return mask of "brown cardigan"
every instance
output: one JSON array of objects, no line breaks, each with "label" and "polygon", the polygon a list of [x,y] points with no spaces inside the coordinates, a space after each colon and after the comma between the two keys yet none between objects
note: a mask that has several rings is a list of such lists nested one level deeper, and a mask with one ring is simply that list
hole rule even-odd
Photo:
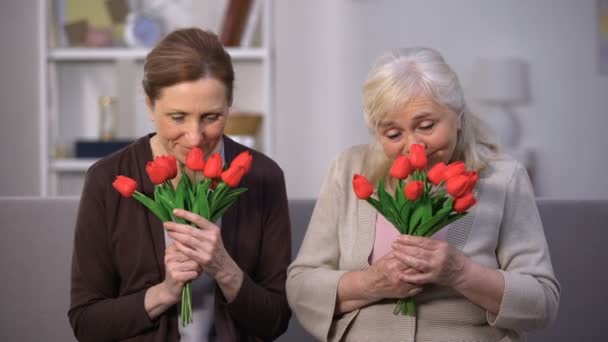
[{"label": "brown cardigan", "polygon": [[[152,157],[149,139],[154,134],[141,138],[126,148],[97,162],[87,172],[77,219],[72,261],[71,300],[68,316],[76,337],[82,341],[179,341],[177,305],[172,307],[155,320],[150,320],[144,308],[144,297],[146,290],[164,279],[164,255],[165,245],[163,228],[160,221],[147,209],[133,198],[122,198],[111,186],[116,175],[126,175],[138,181],[140,191],[151,197],[154,188],[145,171],[145,165]],[[285,295],[286,270],[291,258],[289,214],[283,173],[276,163],[262,154],[252,150],[253,160],[251,171],[243,178],[241,186],[249,188],[222,217],[222,236],[225,247],[245,274],[240,292],[232,303],[227,303],[218,288],[215,293],[214,325],[218,341],[251,341],[275,339],[286,330],[291,314]],[[228,162],[246,148],[224,136],[224,156]]]}]

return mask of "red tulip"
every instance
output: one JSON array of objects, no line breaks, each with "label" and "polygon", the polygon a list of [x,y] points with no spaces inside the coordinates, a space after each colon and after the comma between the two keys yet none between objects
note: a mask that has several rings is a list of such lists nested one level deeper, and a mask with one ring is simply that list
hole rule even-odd
[{"label": "red tulip", "polygon": [[234,159],[231,164],[231,167],[236,166],[244,169],[245,173],[249,171],[251,167],[252,161],[252,156],[250,152],[248,151],[243,151],[236,157]]},{"label": "red tulip", "polygon": [[390,176],[397,179],[404,179],[408,177],[411,173],[411,167],[409,159],[403,155],[399,155],[394,161],[390,170]]},{"label": "red tulip", "polygon": [[186,159],[186,167],[191,170],[196,172],[197,171],[203,171],[205,166],[205,163],[203,151],[198,147],[193,147],[189,152]]},{"label": "red tulip", "polygon": [[445,163],[444,162],[440,162],[436,164],[428,171],[427,176],[428,180],[434,185],[438,185],[445,180],[445,171],[447,167]]},{"label": "red tulip", "polygon": [[245,173],[245,169],[242,168],[237,166],[231,166],[226,170],[222,173],[221,178],[228,186],[233,188],[237,187]]},{"label": "red tulip", "polygon": [[177,175],[177,162],[175,157],[171,155],[161,155],[163,156],[158,156],[154,161],[168,169],[169,171],[168,179],[172,179],[176,177]]},{"label": "red tulip", "polygon": [[118,175],[112,184],[115,189],[124,197],[131,197],[135,191],[137,187],[137,182],[131,178],[122,175]]},{"label": "red tulip", "polygon": [[468,184],[466,192],[472,192],[478,180],[478,176],[477,172],[473,171],[469,171],[468,173],[467,171],[468,180]]},{"label": "red tulip", "polygon": [[466,195],[455,199],[453,207],[454,211],[461,213],[466,211],[471,207],[477,203],[477,199],[475,197],[474,198],[472,193],[467,193]]},{"label": "red tulip", "polygon": [[169,179],[169,172],[171,171],[161,164],[154,161],[149,161],[146,165],[146,171],[150,179],[155,186],[162,183]]},{"label": "red tulip", "polygon": [[359,199],[365,200],[369,198],[373,192],[373,188],[371,184],[364,176],[358,174],[354,174],[352,182],[354,191],[356,195]]},{"label": "red tulip", "polygon": [[404,189],[404,193],[407,199],[411,201],[416,201],[422,195],[424,188],[424,183],[421,181],[411,181],[409,182],[408,182]]},{"label": "red tulip", "polygon": [[446,181],[446,191],[455,198],[459,198],[466,194],[469,187],[469,177],[465,173],[460,175],[454,176],[450,178]]},{"label": "red tulip", "polygon": [[423,145],[417,144],[412,144],[410,148],[409,154],[409,158],[411,166],[416,170],[424,170],[427,166],[427,158],[425,149]]},{"label": "red tulip", "polygon": [[205,177],[215,179],[221,177],[222,171],[222,159],[220,153],[213,153],[206,162],[203,173]]},{"label": "red tulip", "polygon": [[444,179],[447,180],[455,176],[460,175],[465,173],[466,169],[466,168],[465,164],[461,161],[457,161],[449,164],[444,172]]}]

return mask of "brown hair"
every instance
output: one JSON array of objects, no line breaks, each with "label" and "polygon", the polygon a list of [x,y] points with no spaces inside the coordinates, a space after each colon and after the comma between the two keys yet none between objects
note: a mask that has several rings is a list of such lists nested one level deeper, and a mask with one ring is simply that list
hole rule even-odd
[{"label": "brown hair", "polygon": [[173,31],[163,38],[146,56],[142,84],[145,92],[152,104],[159,98],[162,88],[174,85],[181,82],[195,81],[201,78],[210,77],[222,82],[225,86],[228,105],[232,104],[233,93],[234,73],[231,57],[224,48],[216,34],[210,31],[205,31],[198,28],[187,28]]}]

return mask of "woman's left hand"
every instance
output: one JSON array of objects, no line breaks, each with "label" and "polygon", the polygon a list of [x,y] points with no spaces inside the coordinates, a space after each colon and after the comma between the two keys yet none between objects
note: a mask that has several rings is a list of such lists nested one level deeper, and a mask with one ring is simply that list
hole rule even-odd
[{"label": "woman's left hand", "polygon": [[400,235],[392,245],[395,257],[410,267],[416,269],[419,273],[402,273],[400,277],[403,281],[419,285],[430,284],[435,284],[452,287],[457,287],[459,283],[463,281],[463,277],[465,269],[470,261],[468,257],[445,241],[437,240],[431,238],[419,237],[408,235]]},{"label": "woman's left hand", "polygon": [[174,222],[165,222],[163,226],[167,229],[169,237],[174,240],[178,250],[191,259],[197,262],[203,269],[214,277],[216,277],[220,271],[225,269],[232,259],[228,254],[224,247],[219,228],[215,224],[196,214],[182,209],[177,209],[172,213],[176,216],[184,219],[196,225],[199,229],[193,227],[186,224],[182,224]]}]

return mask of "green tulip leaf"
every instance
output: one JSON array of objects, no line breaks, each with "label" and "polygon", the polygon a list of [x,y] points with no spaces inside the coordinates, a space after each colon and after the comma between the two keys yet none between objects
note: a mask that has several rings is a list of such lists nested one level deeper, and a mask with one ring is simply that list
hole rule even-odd
[{"label": "green tulip leaf", "polygon": [[405,196],[404,193],[404,184],[402,180],[397,180],[397,185],[395,191],[395,198],[397,203],[397,207],[400,208],[408,201]]},{"label": "green tulip leaf", "polygon": [[409,223],[408,234],[415,235],[416,231],[416,229],[420,223],[422,219],[424,214],[424,210],[425,210],[423,205],[418,205],[414,210],[410,218]]},{"label": "green tulip leaf", "polygon": [[218,207],[220,203],[219,202],[223,196],[225,192],[229,189],[228,185],[223,182],[220,182],[216,187],[213,192],[209,201],[210,208],[210,212],[213,213]]},{"label": "green tulip leaf", "polygon": [[150,198],[136,191],[133,195],[134,198],[145,206],[157,216],[162,222],[171,221],[171,217],[164,209],[161,205]]},{"label": "green tulip leaf", "polygon": [[400,208],[399,215],[401,220],[404,224],[404,226],[400,228],[401,235],[402,234],[407,234],[409,231],[409,225],[411,210],[413,203],[413,202],[408,201]]},{"label": "green tulip leaf", "polygon": [[444,227],[461,218],[467,214],[468,213],[456,213],[450,215],[446,217],[444,217],[443,221],[439,224],[433,227],[428,231],[426,236],[431,236]]},{"label": "green tulip leaf", "polygon": [[[165,196],[161,194],[159,194],[158,198],[163,205],[168,211],[172,213],[173,209],[179,208],[175,206],[175,203]],[[175,221],[176,222],[184,224],[187,223],[184,219],[171,215]]]}]

